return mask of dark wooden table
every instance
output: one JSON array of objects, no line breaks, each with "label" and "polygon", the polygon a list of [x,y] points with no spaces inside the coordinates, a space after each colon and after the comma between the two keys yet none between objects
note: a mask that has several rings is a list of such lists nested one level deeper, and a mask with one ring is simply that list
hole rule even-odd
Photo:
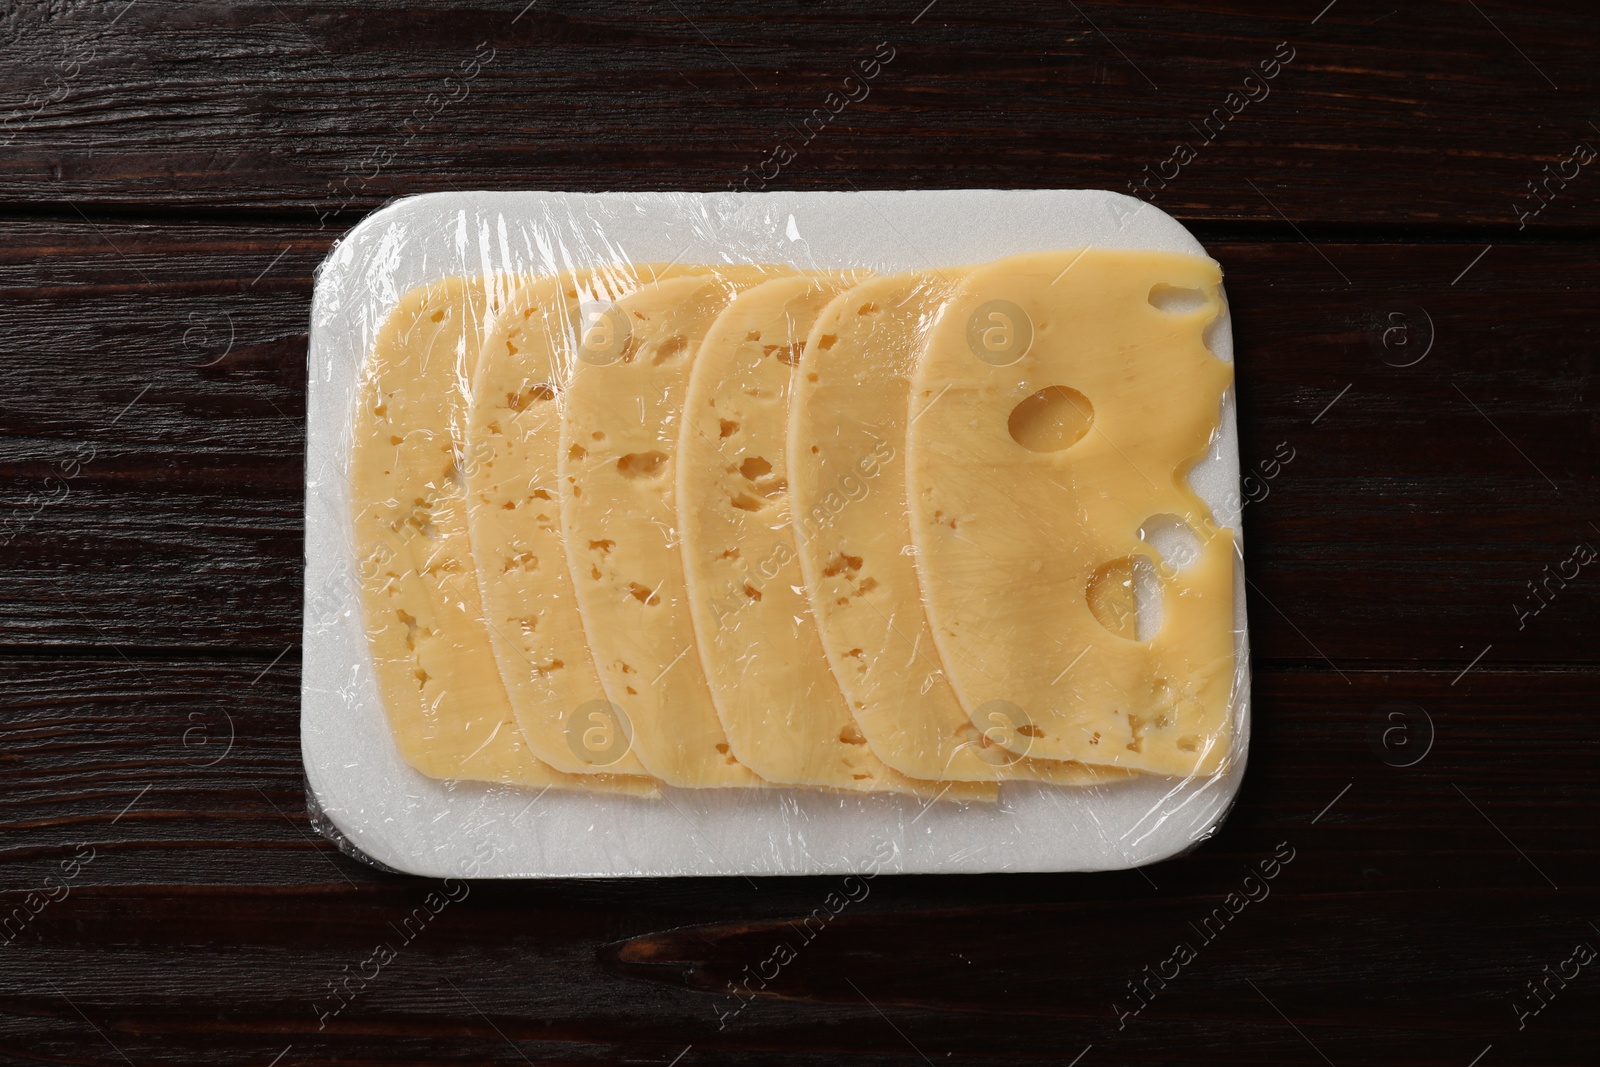
[{"label": "dark wooden table", "polygon": [[[1600,16],[1589,2],[1474,0],[1125,3],[529,3],[63,2],[10,4],[0,18],[0,472],[0,1062],[7,1064],[1112,1064],[1594,1064],[1600,994],[1595,698],[1600,689],[1600,364]],[[1186,222],[1224,265],[1236,319],[1243,459],[1256,476],[1244,524],[1254,651],[1255,731],[1246,786],[1222,831],[1182,860],[1103,876],[883,877],[747,1004],[726,992],[837,885],[829,878],[473,885],[373,975],[369,960],[436,885],[374,871],[338,853],[307,822],[298,741],[305,332],[313,269],[347,226],[392,196],[445,188],[720,189],[751,178],[867,57],[893,58],[769,183],[769,188],[1130,187]],[[1205,922],[1274,854],[1293,858],[1224,925]],[[355,972],[359,996],[325,1020],[333,984]]]}]

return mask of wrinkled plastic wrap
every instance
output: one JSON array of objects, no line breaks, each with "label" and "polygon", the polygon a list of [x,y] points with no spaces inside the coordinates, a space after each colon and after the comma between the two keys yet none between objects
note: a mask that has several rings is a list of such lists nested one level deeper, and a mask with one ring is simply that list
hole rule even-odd
[{"label": "wrinkled plastic wrap", "polygon": [[1175,856],[1214,831],[1237,793],[1247,753],[1249,687],[1231,337],[1218,269],[1182,225],[1143,201],[1096,190],[718,194],[447,193],[407,198],[371,215],[342,240],[319,270],[310,328],[302,741],[310,798],[323,832],[379,866],[434,876],[526,877],[1103,870]]}]

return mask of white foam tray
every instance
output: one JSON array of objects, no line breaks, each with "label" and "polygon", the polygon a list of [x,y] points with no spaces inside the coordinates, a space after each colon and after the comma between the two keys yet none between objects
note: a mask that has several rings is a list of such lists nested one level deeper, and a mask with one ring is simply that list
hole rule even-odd
[{"label": "white foam tray", "polygon": [[[360,365],[375,329],[404,291],[452,275],[538,272],[617,261],[770,262],[820,269],[867,267],[883,272],[979,262],[1028,251],[1094,246],[1205,253],[1180,222],[1142,201],[1111,192],[1074,190],[568,194],[548,192],[441,193],[402,199],[367,217],[338,244],[319,269],[312,309],[309,368],[302,744],[310,803],[354,849],[386,866],[426,876],[538,877],[1082,871],[1127,868],[1174,856],[1210,834],[1226,814],[1243,776],[1249,728],[1249,671],[1242,560],[1235,569],[1237,660],[1233,757],[1224,773],[1205,779],[1140,778],[1104,788],[1075,790],[1008,782],[997,806],[936,804],[886,795],[848,796],[799,790],[677,790],[658,801],[433,781],[403,763],[387,730],[363,631],[352,550],[348,472],[353,404]],[[1221,524],[1239,528],[1239,468],[1234,391],[1229,388],[1216,446],[1190,478]],[[1232,360],[1231,330],[1225,316],[1208,334],[1214,352]]]}]

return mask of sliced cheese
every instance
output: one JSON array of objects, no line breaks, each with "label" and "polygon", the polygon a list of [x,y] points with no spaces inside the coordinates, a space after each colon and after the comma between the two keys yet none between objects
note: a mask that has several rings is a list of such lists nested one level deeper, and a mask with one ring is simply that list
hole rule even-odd
[{"label": "sliced cheese", "polygon": [[605,789],[648,795],[656,787],[646,778],[561,774],[529,753],[494,663],[468,543],[462,426],[467,394],[486,323],[506,294],[504,280],[491,287],[480,279],[451,279],[408,292],[380,327],[363,372],[353,433],[350,476],[361,599],[378,686],[398,751],[409,764],[430,777],[546,787]]},{"label": "sliced cheese", "polygon": [[558,461],[562,534],[585,631],[607,697],[626,721],[639,759],[664,781],[685,786],[754,786],[761,780],[734,757],[716,713],[696,649],[681,556],[677,498],[678,430],[691,367],[707,329],[735,291],[772,275],[761,268],[723,268],[715,274],[659,281],[619,299],[611,312],[621,341],[600,358],[574,360],[562,409]]},{"label": "sliced cheese", "polygon": [[[1185,477],[1216,431],[1232,367],[1207,351],[1202,331],[1220,312],[1220,269],[1209,259],[1170,253],[1089,250],[1022,255],[971,269],[935,325],[913,378],[907,449],[912,538],[929,617],[944,667],[968,716],[979,726],[996,707],[1018,721],[1030,756],[1104,764],[1169,775],[1212,774],[1228,753],[1234,663],[1232,530],[1218,528]],[[1148,520],[1181,518],[1201,541],[1195,561],[1168,565],[1140,535]],[[1142,568],[1155,576],[1163,611],[1160,629],[1142,641],[1133,623],[1136,573]],[[1167,294],[1188,291],[1199,310],[1173,312]]]},{"label": "sliced cheese", "polygon": [[[820,310],[854,280],[847,277],[772,280],[739,294],[711,327],[694,365],[679,442],[678,497],[685,563],[698,647],[723,724],[738,759],[770,781],[847,790],[937,794],[939,787],[898,774],[874,755],[833,677],[812,613],[799,563],[786,483],[788,406],[806,337]],[[992,787],[962,786],[955,794],[967,799],[995,796]]]},{"label": "sliced cheese", "polygon": [[832,671],[868,744],[883,763],[913,778],[972,781],[1035,780],[1086,785],[1121,772],[1096,773],[1079,763],[1021,758],[1010,746],[1026,750],[1027,739],[1008,732],[1024,724],[992,719],[978,728],[964,711],[942,669],[923,606],[915,565],[909,551],[904,451],[911,371],[930,327],[950,294],[958,272],[917,272],[872,278],[834,298],[821,312],[809,334],[796,374],[789,407],[788,488],[801,567]]},{"label": "sliced cheese", "polygon": [[[655,729],[635,738],[636,724],[610,704],[589,649],[562,538],[558,462],[560,415],[575,360],[605,361],[616,355],[623,339],[607,303],[658,277],[692,273],[701,268],[667,268],[646,264],[541,277],[514,293],[486,336],[478,365],[467,424],[469,510],[472,541],[495,658],[522,731],[536,757],[570,773],[649,773],[640,755],[662,745]],[[673,774],[662,774],[672,784],[686,784]],[[670,773],[670,761],[652,761]]]}]

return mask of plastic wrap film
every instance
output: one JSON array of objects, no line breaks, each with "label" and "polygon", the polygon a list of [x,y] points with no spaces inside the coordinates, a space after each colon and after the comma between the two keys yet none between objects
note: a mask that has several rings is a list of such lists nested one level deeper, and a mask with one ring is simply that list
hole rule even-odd
[{"label": "plastic wrap film", "polygon": [[1215,830],[1238,788],[1247,752],[1249,687],[1231,337],[1221,269],[1179,223],[1145,202],[1098,190],[718,194],[451,193],[401,199],[360,223],[330,254],[318,274],[310,342],[302,737],[307,779],[322,831],[380,866],[427,875],[518,877],[1102,870],[1176,856]]}]

